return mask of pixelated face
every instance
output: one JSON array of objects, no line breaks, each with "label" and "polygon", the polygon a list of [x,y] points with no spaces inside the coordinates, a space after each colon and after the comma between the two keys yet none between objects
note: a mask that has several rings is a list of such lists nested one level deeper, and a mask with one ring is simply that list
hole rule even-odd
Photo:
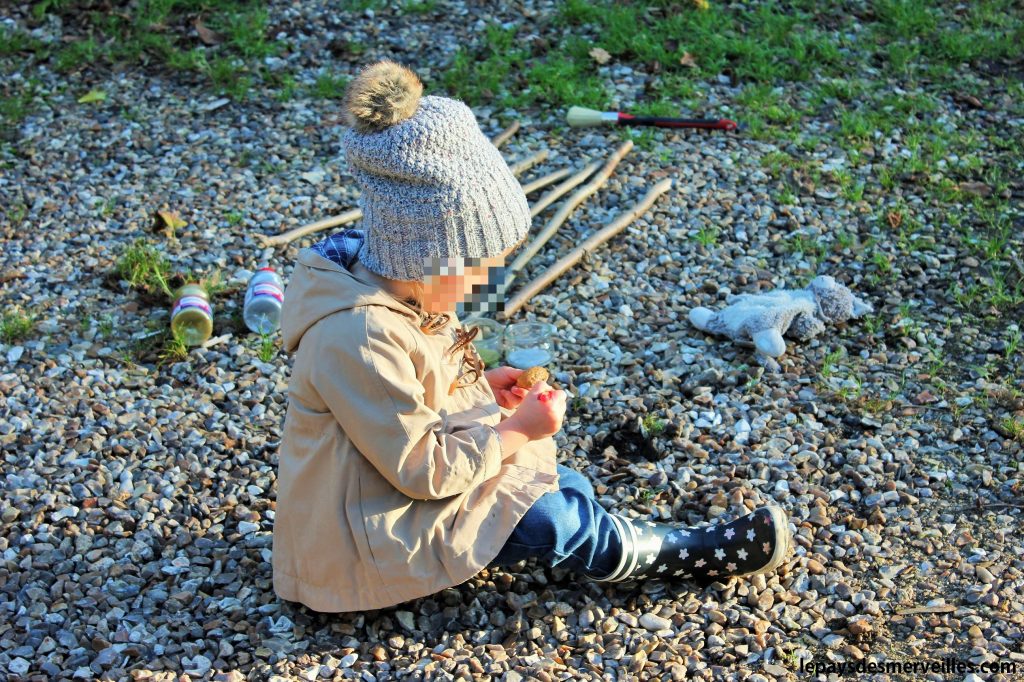
[{"label": "pixelated face", "polygon": [[503,309],[505,298],[505,279],[504,256],[488,258],[427,258],[424,263],[423,309],[429,312],[444,312],[453,310],[460,303],[464,304],[467,312],[480,312],[499,311]]}]

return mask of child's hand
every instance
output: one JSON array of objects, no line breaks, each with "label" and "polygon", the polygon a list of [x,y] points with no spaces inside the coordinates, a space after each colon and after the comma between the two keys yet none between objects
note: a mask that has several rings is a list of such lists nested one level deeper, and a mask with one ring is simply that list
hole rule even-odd
[{"label": "child's hand", "polygon": [[566,393],[562,390],[553,390],[546,382],[542,381],[534,385],[527,393],[516,412],[505,421],[514,420],[516,427],[532,440],[537,440],[556,434],[561,428],[566,409]]},{"label": "child's hand", "polygon": [[516,383],[523,370],[507,366],[500,366],[485,372],[485,377],[490,385],[499,406],[509,409],[515,409],[520,406],[528,391],[517,386]]}]

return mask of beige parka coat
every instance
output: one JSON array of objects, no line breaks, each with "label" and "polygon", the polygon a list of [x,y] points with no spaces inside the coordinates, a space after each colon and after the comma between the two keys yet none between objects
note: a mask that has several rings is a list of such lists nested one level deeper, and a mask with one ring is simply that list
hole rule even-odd
[{"label": "beige parka coat", "polygon": [[282,323],[284,349],[295,354],[280,450],[273,538],[273,583],[278,596],[326,613],[382,608],[434,593],[467,580],[496,557],[518,521],[543,493],[557,489],[554,439],[533,441],[506,457],[494,425],[511,412],[499,407],[485,377],[449,395],[449,386],[460,370],[462,350],[453,358],[445,355],[455,341],[456,318],[436,336],[420,331],[417,311],[373,282],[363,280],[344,267],[306,248],[301,253],[286,292]]}]

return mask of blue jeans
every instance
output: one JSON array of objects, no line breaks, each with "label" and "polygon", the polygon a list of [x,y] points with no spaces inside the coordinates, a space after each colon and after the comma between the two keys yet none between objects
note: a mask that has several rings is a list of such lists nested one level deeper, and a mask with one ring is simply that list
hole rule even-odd
[{"label": "blue jeans", "polygon": [[621,557],[622,545],[616,528],[607,511],[595,500],[593,487],[583,474],[558,464],[559,491],[544,494],[527,512],[517,525],[493,564],[506,567],[528,558],[537,558],[552,566],[558,565],[586,575],[598,577],[608,575],[616,568]]}]

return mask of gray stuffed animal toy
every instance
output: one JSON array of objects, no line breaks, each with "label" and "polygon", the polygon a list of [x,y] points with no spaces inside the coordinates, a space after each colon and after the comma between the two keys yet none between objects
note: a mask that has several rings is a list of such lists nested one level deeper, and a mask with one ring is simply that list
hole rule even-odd
[{"label": "gray stuffed animal toy", "polygon": [[836,323],[859,317],[873,310],[871,306],[854,296],[848,288],[829,276],[817,276],[805,289],[797,290],[780,289],[763,294],[744,294],[727,297],[727,307],[717,312],[702,306],[689,311],[689,320],[699,329],[714,334],[727,336],[741,345],[752,345],[756,348],[758,360],[769,369],[777,371],[780,367],[774,359],[784,354],[786,347],[783,335],[800,340],[806,340],[824,332],[826,323]]}]

